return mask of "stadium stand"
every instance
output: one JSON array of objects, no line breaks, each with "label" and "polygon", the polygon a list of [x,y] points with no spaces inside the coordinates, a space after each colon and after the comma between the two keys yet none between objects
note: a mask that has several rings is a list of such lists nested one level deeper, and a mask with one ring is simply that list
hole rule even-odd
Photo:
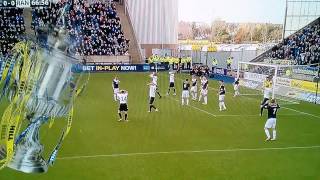
[{"label": "stadium stand", "polygon": [[[118,15],[114,3],[110,2],[105,3],[98,1],[89,4],[87,1],[72,1],[72,3],[65,6],[67,2],[62,1],[47,8],[35,8],[32,12],[32,26],[36,33],[37,33],[44,28],[53,28],[49,25],[60,26],[64,23],[70,34],[70,40],[74,46],[74,50],[77,55],[86,56],[98,55],[119,56],[128,54],[129,42],[124,36]],[[65,16],[59,21],[62,11],[67,11],[67,15]]]},{"label": "stadium stand", "polygon": [[254,60],[255,61],[263,61],[266,59],[282,59],[289,60],[293,62],[292,64],[305,65],[319,63],[320,59],[320,18],[319,18],[313,22],[290,36],[286,38],[280,43],[276,45],[271,49]]},{"label": "stadium stand", "polygon": [[24,34],[25,30],[24,19],[22,15],[23,13],[23,9],[16,8],[12,8],[8,9],[4,8],[0,10],[0,55],[6,55],[18,40],[19,40],[20,36]]}]

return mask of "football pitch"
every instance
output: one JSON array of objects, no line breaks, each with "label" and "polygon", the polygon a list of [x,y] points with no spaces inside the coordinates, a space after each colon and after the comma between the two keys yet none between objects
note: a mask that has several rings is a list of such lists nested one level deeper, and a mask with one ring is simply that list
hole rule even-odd
[{"label": "football pitch", "polygon": [[[245,95],[234,98],[232,84],[226,86],[227,91],[226,100],[227,111],[219,112],[217,92],[218,82],[213,80],[209,81],[208,105],[203,105],[190,99],[190,106],[181,106],[181,96],[182,80],[190,75],[184,74],[176,75],[177,96],[166,96],[169,80],[168,73],[160,73],[158,82],[163,99],[156,98],[155,104],[158,108],[159,112],[148,113],[148,98],[149,90],[147,84],[151,80],[148,73],[97,73],[91,75],[90,82],[85,90],[76,101],[75,112],[72,128],[61,149],[54,165],[46,174],[36,175],[25,174],[6,168],[0,172],[0,180],[74,180],[161,179],[169,180],[230,179],[250,180],[263,179],[297,179],[313,180],[320,179],[320,106],[308,103],[293,103],[289,101],[279,101],[281,108],[278,112],[277,123],[277,141],[265,142],[264,125],[266,121],[266,110],[263,117],[259,117],[259,106],[262,96],[257,95],[257,91],[241,88],[239,92]],[[129,94],[128,106],[129,110],[128,122],[118,122],[118,105],[113,99],[112,80],[116,74],[120,80],[120,89],[128,90]],[[57,142],[62,129],[67,121],[56,120],[51,130],[45,124],[41,131],[41,141],[45,146],[44,154],[46,158]]]}]

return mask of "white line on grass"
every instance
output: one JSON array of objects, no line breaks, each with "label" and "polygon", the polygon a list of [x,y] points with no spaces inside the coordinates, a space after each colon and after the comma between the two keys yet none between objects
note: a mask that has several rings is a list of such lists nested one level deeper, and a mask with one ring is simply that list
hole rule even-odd
[{"label": "white line on grass", "polygon": [[[286,103],[286,105],[290,105],[290,103],[293,104],[297,104],[296,105],[300,104],[300,103],[293,101],[285,99],[279,97],[276,99],[281,99],[279,100],[290,102],[288,103]],[[282,102],[282,104],[283,104],[283,103]]]},{"label": "white line on grass", "polygon": [[[254,115],[243,115],[245,114],[241,115],[231,115],[225,114],[227,115],[215,115],[218,117],[260,117],[260,114]],[[306,116],[303,114],[281,114],[278,116]]]},{"label": "white line on grass", "polygon": [[[293,109],[285,107],[282,108],[293,111],[298,113],[301,114],[307,115],[320,119],[320,116],[318,116],[308,113],[301,111],[300,111]],[[198,108],[194,107],[195,108],[199,110],[208,114],[212,114],[208,112]],[[219,90],[211,87],[210,87],[209,88],[209,89],[214,90]],[[214,117],[219,117],[217,116],[221,117],[223,115],[214,115]],[[232,94],[231,92],[227,92],[225,93]],[[179,79],[183,81],[183,79],[179,78],[177,79]],[[290,102],[290,100],[285,100],[288,101]],[[287,105],[291,105],[289,104],[284,104]],[[245,95],[244,97],[246,97]]]},{"label": "white line on grass", "polygon": [[240,94],[240,96],[261,96],[261,94]]},{"label": "white line on grass", "polygon": [[198,153],[217,152],[237,152],[256,151],[263,151],[282,150],[290,150],[309,149],[320,149],[320,145],[315,145],[317,146],[302,146],[284,147],[264,148],[245,148],[225,149],[219,149],[195,150],[175,151],[152,152],[138,153],[129,153],[109,154],[93,155],[77,156],[73,156],[59,157],[56,159],[63,160],[82,159],[94,158],[111,157],[140,156],[152,155],[171,154],[187,154]]},{"label": "white line on grass", "polygon": [[308,113],[301,111],[286,107],[282,107],[282,108],[296,112],[300,114],[302,114],[314,117],[320,119],[320,116],[318,116]]},{"label": "white line on grass", "polygon": [[[300,114],[302,114],[314,117],[320,119],[320,116],[318,116],[308,113],[301,111],[300,111],[293,109],[281,106],[285,109],[290,110],[296,112]],[[285,101],[292,102],[292,104],[291,103],[287,103],[284,105],[291,105],[294,104],[292,105],[296,105],[300,104],[289,100],[283,100]],[[210,88],[208,89],[218,90],[214,88],[212,88],[208,87]],[[231,94],[233,93],[227,92],[225,93]],[[246,97],[245,95],[244,97]],[[281,101],[281,98],[280,99]]]},{"label": "white line on grass", "polygon": [[[216,117],[218,116],[209,112],[196,107],[189,104],[189,105],[186,106],[189,107],[190,107],[205,113],[214,117]],[[179,102],[180,101],[169,96],[167,97],[175,101]]]}]

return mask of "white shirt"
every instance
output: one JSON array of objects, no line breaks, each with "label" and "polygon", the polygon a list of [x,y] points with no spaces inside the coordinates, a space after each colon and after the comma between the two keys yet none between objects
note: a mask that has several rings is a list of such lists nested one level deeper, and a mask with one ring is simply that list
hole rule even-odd
[{"label": "white shirt", "polygon": [[157,85],[157,83],[158,77],[154,75],[152,75],[152,83],[156,85]]},{"label": "white shirt", "polygon": [[169,73],[169,77],[170,83],[174,83],[175,79],[174,76],[175,78],[175,74],[173,73]]},{"label": "white shirt", "polygon": [[208,89],[208,86],[205,87],[205,84],[209,81],[206,79],[202,79],[201,81],[201,85],[203,89]]},{"label": "white shirt", "polygon": [[123,93],[125,94],[119,93],[118,93],[117,97],[118,99],[120,104],[127,104],[128,97],[128,93]]},{"label": "white shirt", "polygon": [[149,96],[151,97],[155,97],[157,87],[154,85],[150,85],[149,92]]},{"label": "white shirt", "polygon": [[194,78],[192,80],[192,86],[195,85],[196,87],[197,83],[197,79],[195,78]]}]

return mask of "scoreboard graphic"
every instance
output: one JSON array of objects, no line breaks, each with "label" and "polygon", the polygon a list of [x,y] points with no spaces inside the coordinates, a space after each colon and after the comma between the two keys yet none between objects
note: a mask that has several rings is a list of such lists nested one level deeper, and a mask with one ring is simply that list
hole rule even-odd
[{"label": "scoreboard graphic", "polygon": [[16,8],[14,7],[21,8],[39,7],[42,6],[49,6],[50,4],[50,0],[0,0],[0,8]]}]

